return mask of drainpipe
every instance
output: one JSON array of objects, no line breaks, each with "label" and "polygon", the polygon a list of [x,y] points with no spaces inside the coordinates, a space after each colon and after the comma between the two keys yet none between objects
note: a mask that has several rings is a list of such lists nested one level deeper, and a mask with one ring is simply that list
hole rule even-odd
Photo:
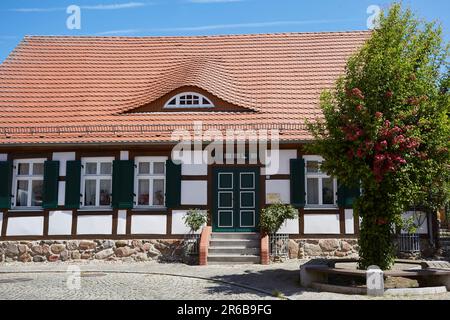
[{"label": "drainpipe", "polygon": [[434,215],[428,211],[427,214],[427,223],[429,239],[430,243],[433,248],[436,248],[436,245],[434,237],[434,226],[433,219]]}]

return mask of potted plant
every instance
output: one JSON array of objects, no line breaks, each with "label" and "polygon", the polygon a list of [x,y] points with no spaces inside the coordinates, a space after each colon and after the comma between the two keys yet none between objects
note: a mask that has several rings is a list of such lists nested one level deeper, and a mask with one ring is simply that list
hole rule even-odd
[{"label": "potted plant", "polygon": [[287,235],[276,235],[277,232],[281,227],[284,222],[289,219],[294,219],[298,215],[298,211],[290,205],[279,202],[270,205],[265,208],[261,209],[260,220],[259,224],[262,232],[269,235],[270,245],[270,252],[274,259],[280,259],[280,255],[287,256],[288,246],[288,242],[289,240]]},{"label": "potted plant", "polygon": [[199,235],[195,232],[199,231],[202,226],[206,224],[207,220],[207,210],[193,209],[189,209],[187,213],[183,218],[185,224],[190,230],[186,236],[185,243],[185,249],[188,254],[194,254],[198,253],[198,249]]}]

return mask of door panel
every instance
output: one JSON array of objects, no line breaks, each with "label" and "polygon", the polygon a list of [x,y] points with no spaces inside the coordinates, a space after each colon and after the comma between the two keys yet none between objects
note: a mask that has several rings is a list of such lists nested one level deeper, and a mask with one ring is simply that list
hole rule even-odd
[{"label": "door panel", "polygon": [[213,224],[213,230],[223,232],[250,232],[257,231],[259,220],[259,208],[258,204],[259,184],[259,168],[234,168],[220,167],[213,170],[214,201]]}]

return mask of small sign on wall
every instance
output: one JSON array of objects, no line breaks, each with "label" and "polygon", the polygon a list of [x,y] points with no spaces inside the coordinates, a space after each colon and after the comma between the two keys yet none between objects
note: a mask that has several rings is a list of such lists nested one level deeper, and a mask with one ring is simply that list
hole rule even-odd
[{"label": "small sign on wall", "polygon": [[281,194],[279,193],[267,193],[266,196],[267,203],[269,203],[269,204],[281,202]]}]

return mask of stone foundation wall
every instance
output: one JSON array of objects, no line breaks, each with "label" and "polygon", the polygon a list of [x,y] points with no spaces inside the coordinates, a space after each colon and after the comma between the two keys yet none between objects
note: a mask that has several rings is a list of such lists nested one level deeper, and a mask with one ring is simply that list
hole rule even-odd
[{"label": "stone foundation wall", "polygon": [[[300,259],[317,258],[358,258],[358,252],[359,248],[357,239],[289,239],[289,257],[292,259],[296,258]],[[433,257],[436,253],[436,249],[431,246],[429,240],[421,238],[420,241],[421,253],[405,253],[397,252],[397,257],[405,259],[420,259]],[[398,242],[394,241],[395,245]]]},{"label": "stone foundation wall", "polygon": [[356,239],[289,239],[289,257],[292,259],[296,258],[300,259],[317,258],[358,258],[358,244]]},{"label": "stone foundation wall", "polygon": [[197,256],[190,256],[186,254],[184,241],[180,240],[69,240],[65,241],[51,240],[44,240],[40,241],[8,241],[0,242],[0,262],[12,262],[16,261],[25,262],[50,262],[74,260],[95,260],[118,261],[144,261],[155,260],[167,262],[177,262],[196,263]]}]

